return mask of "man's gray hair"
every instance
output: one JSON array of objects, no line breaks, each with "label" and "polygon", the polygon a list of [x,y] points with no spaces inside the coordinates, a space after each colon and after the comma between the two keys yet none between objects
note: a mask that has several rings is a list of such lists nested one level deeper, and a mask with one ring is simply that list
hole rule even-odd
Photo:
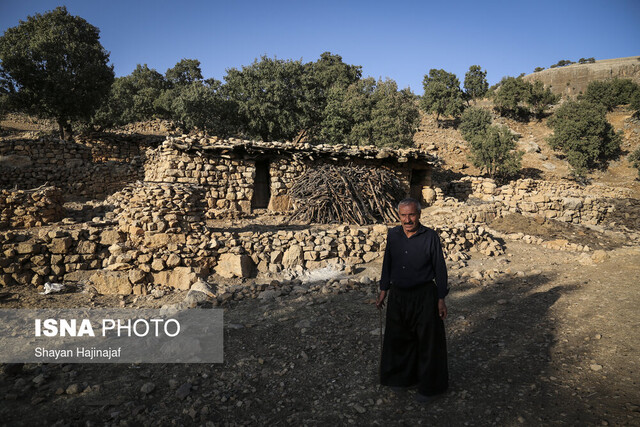
[{"label": "man's gray hair", "polygon": [[421,212],[421,207],[420,202],[413,198],[406,198],[402,200],[401,200],[398,205],[398,211],[402,205],[403,206],[414,205],[419,213]]}]

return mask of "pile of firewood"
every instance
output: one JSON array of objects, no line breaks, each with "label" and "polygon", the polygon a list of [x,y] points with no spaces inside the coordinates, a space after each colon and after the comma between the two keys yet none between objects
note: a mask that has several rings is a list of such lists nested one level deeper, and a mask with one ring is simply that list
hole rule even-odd
[{"label": "pile of firewood", "polygon": [[391,172],[378,169],[371,169],[361,166],[341,166],[325,165],[318,168],[307,170],[296,182],[288,193],[293,202],[294,210],[290,220],[302,220],[315,223],[345,223],[362,225],[383,222],[394,222],[398,220],[397,209],[397,203],[405,196],[405,191],[397,177]]}]

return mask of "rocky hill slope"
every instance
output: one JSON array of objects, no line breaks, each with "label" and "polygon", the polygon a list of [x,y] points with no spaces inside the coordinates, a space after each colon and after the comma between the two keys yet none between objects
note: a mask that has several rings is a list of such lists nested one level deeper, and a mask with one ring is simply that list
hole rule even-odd
[{"label": "rocky hill slope", "polygon": [[567,66],[544,70],[524,76],[524,79],[528,81],[542,81],[546,87],[550,87],[553,92],[565,96],[574,97],[585,91],[590,82],[596,80],[605,80],[615,78],[625,78],[640,83],[640,56],[634,56],[632,57],[598,60],[594,63],[586,64],[574,64]]}]

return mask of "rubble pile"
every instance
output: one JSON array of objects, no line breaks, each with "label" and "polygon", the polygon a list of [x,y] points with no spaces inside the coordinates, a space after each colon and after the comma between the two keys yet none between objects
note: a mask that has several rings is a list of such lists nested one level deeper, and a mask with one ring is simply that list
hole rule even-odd
[{"label": "rubble pile", "polygon": [[49,187],[39,188],[31,190],[12,190],[0,189],[0,230],[14,228],[26,228],[35,227],[57,222],[63,219],[65,215],[65,211],[63,207],[63,202],[62,191],[58,188],[49,185]]}]

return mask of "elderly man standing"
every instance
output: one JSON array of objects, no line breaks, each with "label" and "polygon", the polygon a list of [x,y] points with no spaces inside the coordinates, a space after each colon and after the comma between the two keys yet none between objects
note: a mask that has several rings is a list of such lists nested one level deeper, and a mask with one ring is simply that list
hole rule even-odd
[{"label": "elderly man standing", "polygon": [[376,304],[379,309],[383,308],[387,292],[389,296],[380,372],[380,383],[398,391],[417,385],[416,400],[424,403],[429,401],[431,396],[444,392],[448,386],[448,371],[444,320],[448,316],[444,297],[448,294],[446,266],[438,233],[420,223],[420,205],[418,201],[409,198],[401,201],[398,207],[401,225],[389,230],[383,264],[380,285],[380,293]]}]

